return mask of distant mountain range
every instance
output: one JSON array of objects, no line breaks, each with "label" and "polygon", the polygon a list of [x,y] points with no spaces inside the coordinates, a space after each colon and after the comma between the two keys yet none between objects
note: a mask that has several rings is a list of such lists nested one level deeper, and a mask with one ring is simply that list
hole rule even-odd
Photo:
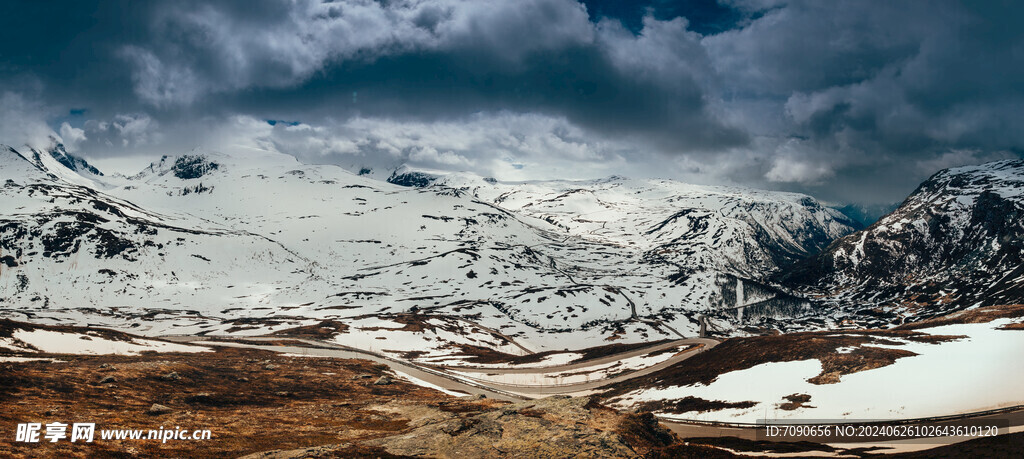
[{"label": "distant mountain range", "polygon": [[5,182],[0,191],[0,310],[6,316],[57,322],[71,320],[153,333],[264,332],[322,321],[416,312],[459,319],[487,336],[505,335],[541,350],[613,340],[641,341],[697,334],[699,315],[710,316],[714,331],[731,333],[751,325],[802,330],[851,319],[897,323],[980,302],[1019,301],[1021,276],[1020,161],[942,171],[920,187],[898,210],[858,233],[858,222],[807,195],[614,177],[601,180],[509,183],[462,173],[444,174],[400,168],[386,182],[331,166],[304,165],[284,154],[258,152],[240,157],[201,150],[159,158],[135,176],[106,175],[56,144],[43,148],[0,148],[0,172]]}]

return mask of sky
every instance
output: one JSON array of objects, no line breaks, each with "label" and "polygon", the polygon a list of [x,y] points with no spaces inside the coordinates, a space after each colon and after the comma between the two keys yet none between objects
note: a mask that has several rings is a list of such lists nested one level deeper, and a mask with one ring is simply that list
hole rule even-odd
[{"label": "sky", "polygon": [[207,2],[181,0],[158,2],[3,2],[5,25],[0,31],[0,143],[44,145],[52,135],[73,152],[105,168],[130,172],[165,154],[180,154],[197,147],[240,154],[255,148],[292,154],[307,163],[385,170],[405,163],[415,168],[466,171],[503,180],[582,179],[619,175],[803,192],[834,204],[878,205],[899,202],[927,177],[945,167],[1024,157],[1024,3],[1013,1],[901,1],[699,0],[694,1],[456,0],[235,1]]}]

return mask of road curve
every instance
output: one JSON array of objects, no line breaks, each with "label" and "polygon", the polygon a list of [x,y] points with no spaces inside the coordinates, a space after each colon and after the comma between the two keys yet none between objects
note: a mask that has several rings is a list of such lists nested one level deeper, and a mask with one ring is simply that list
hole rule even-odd
[{"label": "road curve", "polygon": [[[473,381],[479,384],[509,392],[524,395],[532,398],[563,394],[573,394],[596,389],[616,383],[653,373],[683,361],[709,349],[712,345],[699,344],[696,346],[686,350],[664,361],[654,365],[613,377],[579,383],[559,385],[523,385],[505,384],[468,377]],[[543,373],[559,372],[561,367],[550,367],[544,369]],[[465,371],[459,370],[465,376]],[[539,373],[535,369],[532,373]]]},{"label": "road curve", "polygon": [[617,361],[636,356],[649,354],[658,351],[686,345],[704,346],[702,351],[712,348],[717,345],[718,341],[705,338],[690,338],[671,341],[657,345],[651,346],[574,363],[548,366],[518,366],[510,368],[498,368],[470,366],[450,366],[446,365],[443,367],[465,372],[474,372],[494,374],[540,373],[553,373],[594,366]]},{"label": "road curve", "polygon": [[541,368],[522,369],[526,372],[539,373],[558,372],[597,365],[653,352],[675,346],[693,344],[694,346],[657,364],[610,378],[557,386],[527,386],[496,383],[450,373],[445,369],[472,372],[493,372],[518,369],[491,369],[448,367],[443,370],[392,358],[384,355],[315,340],[289,338],[288,340],[308,344],[313,347],[251,344],[252,341],[281,341],[281,337],[246,337],[243,342],[227,340],[222,341],[210,336],[166,336],[161,339],[199,345],[214,345],[251,348],[314,357],[364,359],[387,365],[394,370],[400,371],[446,389],[471,394],[482,394],[492,398],[512,400],[536,398],[559,394],[569,394],[587,391],[648,374],[668,367],[714,347],[719,342],[705,338],[689,338],[582,362]]}]

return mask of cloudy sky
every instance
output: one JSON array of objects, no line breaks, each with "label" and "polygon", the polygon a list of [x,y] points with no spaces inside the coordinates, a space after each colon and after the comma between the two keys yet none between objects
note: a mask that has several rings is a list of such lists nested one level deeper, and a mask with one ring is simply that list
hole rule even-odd
[{"label": "cloudy sky", "polygon": [[108,168],[140,169],[154,155],[181,153],[198,146],[232,153],[259,147],[294,154],[305,162],[384,168],[406,163],[420,168],[465,170],[505,180],[600,177],[615,174],[807,192],[832,203],[878,204],[899,201],[923,179],[940,168],[1024,156],[1024,2],[727,0],[664,1],[486,0],[400,0],[183,2],[6,2],[0,37],[0,142],[17,146],[57,136],[73,151]]}]

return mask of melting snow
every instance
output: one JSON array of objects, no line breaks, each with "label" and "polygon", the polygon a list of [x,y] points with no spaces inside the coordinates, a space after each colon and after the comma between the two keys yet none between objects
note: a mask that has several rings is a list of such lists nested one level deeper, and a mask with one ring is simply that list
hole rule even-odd
[{"label": "melting snow", "polygon": [[141,339],[135,339],[131,341],[118,341],[110,340],[100,337],[74,333],[67,333],[41,329],[34,330],[19,330],[12,334],[14,338],[34,347],[43,353],[93,355],[106,354],[137,354],[143,351],[172,352],[202,352],[210,349],[201,347]]},{"label": "melting snow", "polygon": [[[816,385],[806,381],[821,372],[820,362],[813,360],[763,364],[747,369],[723,374],[710,384],[643,390],[628,394],[620,404],[625,406],[638,401],[681,398],[693,396],[711,400],[740,401],[752,400],[760,403],[749,409],[731,409],[701,413],[688,413],[665,417],[733,422],[755,422],[759,419],[881,419],[916,418],[978,411],[1016,405],[1024,403],[1024,366],[1018,363],[1024,359],[1024,333],[1014,330],[996,330],[1012,320],[1002,319],[990,323],[949,325],[927,329],[928,333],[939,335],[965,335],[970,338],[937,344],[909,342],[899,347],[920,355],[898,359],[893,365],[842,376],[838,384]],[[810,406],[791,411],[777,410],[784,397],[793,393],[811,394]]]}]

